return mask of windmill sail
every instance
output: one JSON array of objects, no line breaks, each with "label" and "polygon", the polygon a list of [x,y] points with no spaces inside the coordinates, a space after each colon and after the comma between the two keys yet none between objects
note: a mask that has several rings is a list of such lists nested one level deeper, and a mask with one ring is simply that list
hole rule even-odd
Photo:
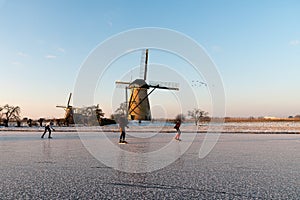
[{"label": "windmill sail", "polygon": [[140,78],[144,80],[148,79],[147,78],[147,74],[148,60],[148,49],[147,49],[143,51],[142,50],[142,54],[140,66]]},{"label": "windmill sail", "polygon": [[119,88],[127,88],[129,86],[130,82],[120,81],[115,81],[116,87]]},{"label": "windmill sail", "polygon": [[58,108],[64,108],[65,110],[66,106],[55,106]]},{"label": "windmill sail", "polygon": [[72,94],[73,93],[70,93],[67,105],[68,108],[70,106],[70,102]]},{"label": "windmill sail", "polygon": [[156,81],[150,81],[148,86],[153,88],[153,87],[162,89],[175,90],[179,90],[179,83],[174,82],[170,82]]},{"label": "windmill sail", "polygon": [[144,79],[146,82],[147,74],[148,60],[148,49],[146,49],[145,55],[145,59],[144,72]]}]

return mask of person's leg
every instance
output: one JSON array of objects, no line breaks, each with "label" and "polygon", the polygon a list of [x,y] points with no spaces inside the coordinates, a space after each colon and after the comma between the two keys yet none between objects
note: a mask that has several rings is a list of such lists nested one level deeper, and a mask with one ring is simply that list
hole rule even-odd
[{"label": "person's leg", "polygon": [[50,126],[48,129],[49,133],[48,138],[52,138],[51,135],[51,131]]},{"label": "person's leg", "polygon": [[119,143],[123,142],[122,141],[123,136],[123,132],[124,131],[120,130],[120,136]]},{"label": "person's leg", "polygon": [[43,138],[47,131],[47,127],[46,126],[44,132],[41,137],[42,138]]},{"label": "person's leg", "polygon": [[123,142],[125,139],[125,131],[122,131],[121,138]]},{"label": "person's leg", "polygon": [[178,140],[179,136],[178,133],[178,129],[176,129],[177,132],[174,139]]},{"label": "person's leg", "polygon": [[125,141],[125,136],[126,134],[124,130],[122,133],[123,137],[123,141]]},{"label": "person's leg", "polygon": [[180,140],[181,132],[179,128],[178,130],[178,134],[177,132],[178,138],[176,139]]}]

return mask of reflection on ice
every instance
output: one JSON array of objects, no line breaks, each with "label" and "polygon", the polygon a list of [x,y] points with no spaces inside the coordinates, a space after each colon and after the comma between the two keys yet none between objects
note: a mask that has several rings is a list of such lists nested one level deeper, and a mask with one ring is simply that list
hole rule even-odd
[{"label": "reflection on ice", "polygon": [[160,133],[151,138],[133,137],[127,137],[128,144],[119,144],[118,141],[117,135],[107,134],[103,134],[95,132],[83,132],[79,134],[81,140],[88,151],[98,160],[108,166],[118,170],[133,173],[142,173],[155,171],[167,166],[172,163],[185,153],[192,143],[196,135],[191,133],[185,135],[183,141],[179,142],[173,139],[174,135],[171,133]]}]

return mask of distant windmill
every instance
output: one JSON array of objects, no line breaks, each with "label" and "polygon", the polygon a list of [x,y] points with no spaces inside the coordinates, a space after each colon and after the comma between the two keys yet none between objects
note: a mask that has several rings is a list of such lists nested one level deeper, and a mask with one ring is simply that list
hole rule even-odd
[{"label": "distant windmill", "polygon": [[74,113],[72,105],[71,107],[70,104],[72,93],[70,93],[68,101],[66,106],[56,106],[56,107],[65,109],[65,121],[68,127],[69,125],[70,124],[74,124],[74,117],[73,119]]},{"label": "distant windmill", "polygon": [[[116,82],[117,85],[125,85],[126,97],[126,102],[128,105],[128,117],[133,120],[151,120],[151,113],[149,101],[148,96],[156,89],[179,90],[178,85],[178,83],[164,82],[158,81],[160,82],[149,82],[149,85],[146,81],[147,76],[148,58],[148,49],[147,49],[143,52],[142,57],[142,59],[140,67],[140,78],[135,80],[131,82],[117,81]],[[131,92],[130,97],[128,102],[128,100],[127,93],[127,89],[130,89]],[[148,94],[148,89],[149,89],[152,88],[152,89]]]}]

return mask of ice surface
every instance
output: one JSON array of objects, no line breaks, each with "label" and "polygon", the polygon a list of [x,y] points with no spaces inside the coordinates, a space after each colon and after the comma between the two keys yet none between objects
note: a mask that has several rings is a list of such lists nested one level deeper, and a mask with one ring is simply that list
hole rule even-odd
[{"label": "ice surface", "polygon": [[[108,167],[93,157],[85,148],[75,132],[59,132],[53,133],[53,139],[40,139],[41,131],[32,132],[2,131],[0,138],[0,181],[0,199],[299,199],[300,189],[300,135],[292,134],[223,134],[214,148],[205,158],[199,160],[198,153],[205,134],[199,133],[190,149],[176,161],[162,169],[149,173],[127,173]],[[149,139],[128,137],[129,144],[122,146],[129,151],[141,151],[147,149]],[[155,137],[151,139],[153,146],[160,146],[161,142],[173,137],[175,133],[160,133]],[[118,133],[114,132],[107,132],[117,146]],[[123,165],[123,155],[118,155],[119,164]],[[183,132],[182,137],[184,143],[186,136]],[[148,163],[145,159],[142,164]],[[160,159],[165,160],[163,155]]]}]

